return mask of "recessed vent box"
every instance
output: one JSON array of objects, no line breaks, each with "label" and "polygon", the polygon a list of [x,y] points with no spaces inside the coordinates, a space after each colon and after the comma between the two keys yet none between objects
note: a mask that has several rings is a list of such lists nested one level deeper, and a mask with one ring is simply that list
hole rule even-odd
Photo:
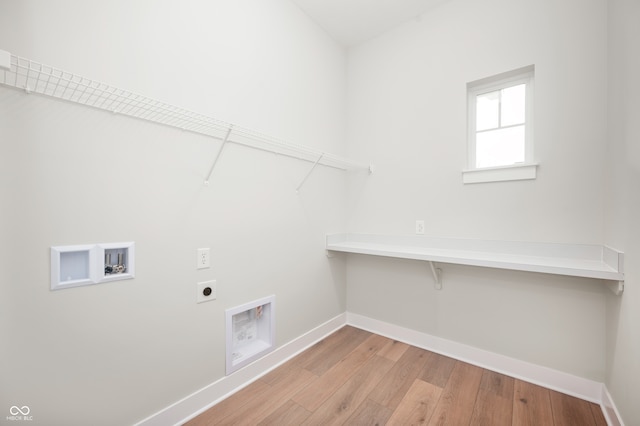
[{"label": "recessed vent box", "polygon": [[275,296],[271,296],[226,310],[226,374],[228,375],[265,355],[274,349],[275,313]]}]

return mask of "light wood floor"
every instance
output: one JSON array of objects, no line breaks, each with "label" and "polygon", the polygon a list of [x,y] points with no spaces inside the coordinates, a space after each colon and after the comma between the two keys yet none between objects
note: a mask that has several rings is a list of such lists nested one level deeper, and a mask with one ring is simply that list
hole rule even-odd
[{"label": "light wood floor", "polygon": [[283,365],[187,423],[191,426],[214,425],[392,425],[465,425],[606,426],[606,421],[598,405],[402,343],[352,327],[346,326]]}]

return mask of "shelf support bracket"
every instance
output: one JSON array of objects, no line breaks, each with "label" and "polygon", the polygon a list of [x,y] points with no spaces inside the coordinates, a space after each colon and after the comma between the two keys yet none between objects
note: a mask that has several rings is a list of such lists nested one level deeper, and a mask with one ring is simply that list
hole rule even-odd
[{"label": "shelf support bracket", "polygon": [[228,140],[234,126],[230,126],[228,129],[221,146],[217,153],[217,154],[212,165],[204,182],[204,185],[207,186],[209,185],[209,180],[217,163]]},{"label": "shelf support bracket", "polygon": [[428,261],[434,280],[434,288],[437,290],[442,290],[442,270],[441,268],[437,268],[433,261]]},{"label": "shelf support bracket", "polygon": [[617,296],[621,296],[624,291],[624,282],[622,281],[605,281],[606,286]]},{"label": "shelf support bracket", "polygon": [[311,174],[317,166],[324,155],[322,152],[311,168],[301,182],[296,189],[296,192],[300,192],[299,191],[306,181]]}]

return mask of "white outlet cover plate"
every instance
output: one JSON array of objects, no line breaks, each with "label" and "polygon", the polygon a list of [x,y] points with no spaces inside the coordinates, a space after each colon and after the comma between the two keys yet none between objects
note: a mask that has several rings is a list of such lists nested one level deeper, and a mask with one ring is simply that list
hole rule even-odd
[{"label": "white outlet cover plate", "polygon": [[424,234],[425,232],[425,224],[424,220],[416,220],[416,234]]},{"label": "white outlet cover plate", "polygon": [[[216,299],[217,295],[216,284],[216,279],[208,281],[197,283],[197,295],[196,302],[201,303],[211,301]],[[203,293],[207,287],[211,288],[211,293],[207,296]]]},{"label": "white outlet cover plate", "polygon": [[197,269],[205,269],[210,267],[210,249],[208,248],[200,248],[198,249],[197,250]]}]

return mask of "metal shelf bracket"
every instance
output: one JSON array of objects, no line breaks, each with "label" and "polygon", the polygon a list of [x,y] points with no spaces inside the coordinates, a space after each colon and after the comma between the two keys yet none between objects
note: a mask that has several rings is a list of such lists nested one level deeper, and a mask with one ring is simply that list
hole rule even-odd
[{"label": "metal shelf bracket", "polygon": [[204,185],[207,186],[209,185],[209,180],[216,165],[228,140],[234,126],[230,126],[228,129],[221,146],[217,153],[213,163],[204,182]]},{"label": "metal shelf bracket", "polygon": [[624,291],[624,282],[622,281],[605,281],[606,286],[617,296],[621,296]]},{"label": "metal shelf bracket", "polygon": [[434,288],[437,290],[442,290],[442,270],[441,268],[437,268],[433,261],[428,261],[434,280]]},{"label": "metal shelf bracket", "polygon": [[311,174],[317,166],[324,155],[322,152],[311,168],[301,182],[296,189],[296,192],[300,192],[299,191],[306,181]]}]

